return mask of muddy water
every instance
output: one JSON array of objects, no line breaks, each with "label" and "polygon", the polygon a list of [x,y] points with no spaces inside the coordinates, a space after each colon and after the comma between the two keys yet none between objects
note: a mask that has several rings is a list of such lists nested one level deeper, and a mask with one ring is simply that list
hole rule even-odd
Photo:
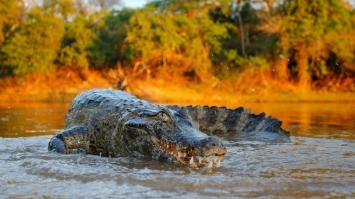
[{"label": "muddy water", "polygon": [[195,170],[184,167],[178,167],[145,158],[122,157],[114,158],[102,158],[98,156],[78,154],[68,155],[53,154],[47,152],[47,144],[51,136],[62,129],[67,104],[44,104],[6,105],[2,104],[0,108],[0,182],[0,197],[21,198],[74,198],[112,198],[173,197],[190,198],[207,197],[214,198],[239,197],[243,198],[252,197],[262,198],[287,197],[295,198],[304,197],[339,198],[346,197],[355,197],[355,105],[351,104],[252,104],[244,105],[252,108],[253,112],[265,112],[279,118],[284,122],[283,126],[292,132],[291,143],[270,143],[253,140],[241,140],[232,135],[223,137],[227,146],[228,153],[222,162],[222,167],[210,170],[204,169]]}]

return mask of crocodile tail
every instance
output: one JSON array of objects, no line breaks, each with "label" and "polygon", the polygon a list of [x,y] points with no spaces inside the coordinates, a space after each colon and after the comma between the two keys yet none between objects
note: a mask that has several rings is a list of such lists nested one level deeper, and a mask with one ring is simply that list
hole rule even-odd
[{"label": "crocodile tail", "polygon": [[282,122],[277,119],[270,116],[266,116],[265,113],[257,114],[253,114],[250,109],[245,109],[241,107],[234,109],[229,109],[224,107],[208,106],[168,106],[172,109],[181,113],[185,115],[190,119],[197,129],[207,134],[232,134],[244,132],[264,131],[269,132],[284,134],[289,136],[289,132],[281,128]]}]

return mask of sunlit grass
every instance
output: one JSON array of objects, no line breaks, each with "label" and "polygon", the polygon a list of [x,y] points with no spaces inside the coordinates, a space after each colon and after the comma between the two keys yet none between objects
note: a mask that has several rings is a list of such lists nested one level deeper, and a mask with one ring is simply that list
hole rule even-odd
[{"label": "sunlit grass", "polygon": [[225,90],[216,88],[205,88],[202,86],[185,86],[181,87],[167,86],[168,82],[164,85],[160,84],[144,84],[138,85],[132,92],[141,98],[156,102],[163,103],[199,104],[202,105],[221,105],[237,103],[243,103],[248,102],[252,103],[279,102],[333,102],[355,102],[355,92],[330,92],[308,91],[309,92],[291,91],[286,92],[284,91],[263,89],[265,90],[257,90],[247,93],[236,90],[228,89]]},{"label": "sunlit grass", "polygon": [[[162,77],[148,78],[144,76],[135,76],[127,75],[128,91],[140,98],[159,103],[184,104],[217,105],[221,105],[251,102],[255,103],[272,102],[355,102],[355,92],[350,90],[346,91],[337,90],[332,92],[311,90],[306,91],[289,82],[281,83],[267,76],[263,76],[263,79],[252,76],[252,77],[240,75],[243,78],[235,80],[230,79],[220,80],[213,84],[206,82],[191,81],[179,76],[170,77],[166,76]],[[112,70],[108,72],[100,72],[93,70],[74,71],[66,70],[60,70],[47,73],[40,73],[30,74],[22,77],[2,79],[0,82],[0,101],[5,102],[15,102],[44,101],[69,102],[78,94],[86,90],[94,88],[117,88],[118,76],[112,75]]]}]

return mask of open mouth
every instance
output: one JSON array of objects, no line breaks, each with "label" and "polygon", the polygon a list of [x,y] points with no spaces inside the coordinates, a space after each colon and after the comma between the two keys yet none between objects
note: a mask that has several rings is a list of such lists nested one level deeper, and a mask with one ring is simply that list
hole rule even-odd
[{"label": "open mouth", "polygon": [[198,154],[192,149],[188,149],[187,147],[183,147],[182,149],[178,148],[176,145],[172,144],[165,144],[160,141],[156,138],[155,137],[151,137],[152,142],[158,147],[162,150],[169,154],[173,156],[181,163],[185,165],[189,165],[191,167],[205,167],[209,168],[216,167],[220,167],[221,163],[222,160],[225,154],[225,153],[221,154],[217,154],[217,153],[206,156],[201,156]]}]

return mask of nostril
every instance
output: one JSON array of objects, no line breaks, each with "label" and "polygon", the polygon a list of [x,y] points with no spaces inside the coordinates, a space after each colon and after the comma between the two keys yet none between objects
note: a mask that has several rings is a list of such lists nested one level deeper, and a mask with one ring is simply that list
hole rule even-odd
[{"label": "nostril", "polygon": [[214,144],[213,142],[212,146],[216,146],[215,142]]}]

